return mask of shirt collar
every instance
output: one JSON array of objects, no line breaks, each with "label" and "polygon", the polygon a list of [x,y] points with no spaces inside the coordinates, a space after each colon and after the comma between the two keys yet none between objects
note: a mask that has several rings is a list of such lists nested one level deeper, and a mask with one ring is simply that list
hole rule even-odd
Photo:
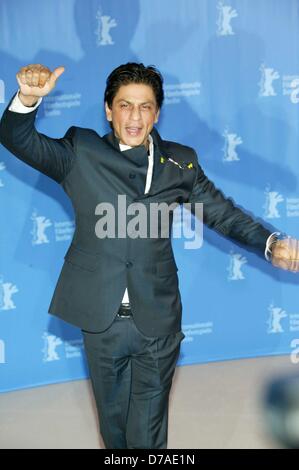
[{"label": "shirt collar", "polygon": [[[149,155],[152,156],[153,154],[153,139],[151,135],[149,134],[148,138],[149,140]],[[120,150],[123,151],[131,149],[133,147],[123,144],[119,143]]]}]

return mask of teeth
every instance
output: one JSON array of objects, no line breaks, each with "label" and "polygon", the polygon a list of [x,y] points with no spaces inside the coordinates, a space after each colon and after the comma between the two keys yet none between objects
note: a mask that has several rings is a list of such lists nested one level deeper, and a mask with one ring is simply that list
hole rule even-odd
[{"label": "teeth", "polygon": [[133,135],[137,135],[140,131],[140,128],[127,128],[127,132]]}]

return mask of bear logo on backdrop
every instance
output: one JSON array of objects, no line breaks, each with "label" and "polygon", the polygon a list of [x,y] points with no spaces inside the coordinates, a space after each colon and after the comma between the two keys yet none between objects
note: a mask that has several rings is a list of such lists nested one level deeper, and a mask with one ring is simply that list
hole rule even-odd
[{"label": "bear logo on backdrop", "polygon": [[237,161],[241,160],[240,159],[236,151],[236,147],[241,144],[243,143],[243,142],[242,138],[235,133],[230,133],[227,128],[222,135],[223,135],[225,142],[223,149],[224,155],[223,160],[227,162]]},{"label": "bear logo on backdrop", "polygon": [[227,269],[229,273],[228,276],[228,280],[231,281],[243,280],[245,277],[241,269],[242,266],[247,263],[247,258],[239,253],[234,253],[232,249],[230,252],[230,261],[229,265]]},{"label": "bear logo on backdrop", "polygon": [[38,215],[36,211],[34,211],[31,216],[31,220],[33,220],[33,230],[30,232],[33,237],[32,239],[32,243],[33,245],[37,245],[45,243],[49,243],[49,240],[45,232],[46,228],[47,228],[53,225],[52,224],[50,220],[44,216]]},{"label": "bear logo on backdrop", "polygon": [[[64,341],[59,337],[48,332],[44,332],[42,337],[44,344],[42,351],[43,355],[43,362],[48,363],[58,361],[80,359],[83,357],[83,352],[84,348],[83,343],[83,339],[81,338],[70,339],[66,341]],[[63,346],[59,350],[59,354],[57,350],[59,346]]]},{"label": "bear logo on backdrop", "polygon": [[261,74],[261,79],[259,83],[260,89],[259,96],[267,97],[272,96],[276,96],[276,93],[274,89],[273,82],[279,78],[280,78],[280,76],[278,72],[273,69],[275,68],[267,67],[266,68],[265,64],[262,64],[260,68]]},{"label": "bear logo on backdrop", "polygon": [[44,347],[42,351],[44,353],[43,362],[51,362],[60,360],[60,358],[56,350],[57,347],[63,344],[62,340],[56,336],[46,333],[44,333],[42,337],[44,341]]},{"label": "bear logo on backdrop", "polygon": [[[75,224],[74,220],[60,220],[52,222],[48,217],[44,215],[40,215],[35,208],[30,218],[33,222],[32,230],[29,232],[32,236],[31,242],[33,246],[48,244],[52,239],[56,242],[60,242],[71,241],[74,233],[75,228]],[[50,234],[46,233],[46,229],[50,228],[52,227]]]},{"label": "bear logo on backdrop", "polygon": [[283,334],[294,333],[294,332],[298,333],[299,329],[299,313],[293,312],[288,312],[282,307],[276,306],[272,300],[268,308],[268,318],[266,322],[268,326],[267,330],[267,334],[271,335],[274,334]]},{"label": "bear logo on backdrop", "polygon": [[270,190],[269,186],[268,186],[265,191],[266,197],[266,201],[264,207],[263,205],[264,210],[265,208],[264,217],[270,219],[276,218],[280,218],[280,214],[277,207],[279,203],[283,202],[284,198],[279,192]]},{"label": "bear logo on backdrop", "polygon": [[217,23],[218,28],[217,30],[217,34],[221,36],[233,35],[235,34],[232,28],[231,21],[234,18],[238,17],[238,15],[237,10],[233,8],[229,5],[224,5],[223,2],[219,2],[216,8],[220,11],[219,12]]},{"label": "bear logo on backdrop", "polygon": [[98,24],[98,26],[95,32],[95,33],[97,37],[97,46],[101,46],[114,45],[114,42],[110,33],[111,28],[116,28],[117,24],[116,20],[107,15],[103,15],[102,12],[101,7],[97,12],[96,17]]},{"label": "bear logo on backdrop", "polygon": [[263,62],[259,69],[261,73],[261,77],[259,83],[259,97],[268,97],[266,98],[276,97],[281,95],[281,93],[277,93],[278,84],[277,80],[281,78],[281,91],[283,96],[289,96],[290,102],[293,104],[299,104],[299,76],[295,74],[296,75],[282,75],[276,70],[272,67],[266,66]]},{"label": "bear logo on backdrop", "polygon": [[299,78],[295,78],[291,81],[290,85],[291,93],[290,91],[290,96],[291,102],[295,104],[299,103]]},{"label": "bear logo on backdrop", "polygon": [[[5,164],[4,162],[0,162],[0,171],[4,171],[6,168]],[[4,187],[4,183],[2,179],[0,177],[0,188],[3,187]]]},{"label": "bear logo on backdrop", "polygon": [[287,317],[286,311],[279,307],[275,307],[272,303],[268,308],[268,309],[270,313],[267,324],[268,324],[268,332],[269,334],[276,333],[282,333],[285,331],[284,330],[281,324],[283,318]]},{"label": "bear logo on backdrop", "polygon": [[9,310],[17,308],[13,301],[12,296],[14,294],[18,292],[19,291],[17,287],[17,286],[10,282],[4,282],[3,276],[0,276],[0,310]]},{"label": "bear logo on backdrop", "polygon": [[264,212],[264,218],[270,219],[281,218],[281,213],[282,207],[278,208],[278,204],[284,202],[283,209],[283,215],[289,218],[299,217],[299,197],[285,197],[277,191],[272,190],[268,184],[264,192],[266,196],[266,200],[263,206]]}]

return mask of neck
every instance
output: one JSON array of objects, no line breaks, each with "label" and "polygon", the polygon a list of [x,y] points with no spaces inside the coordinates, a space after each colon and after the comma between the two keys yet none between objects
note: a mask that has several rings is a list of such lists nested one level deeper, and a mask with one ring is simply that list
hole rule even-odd
[{"label": "neck", "polygon": [[148,152],[149,148],[149,138],[147,138],[146,142],[143,144]]},{"label": "neck", "polygon": [[[148,137],[146,141],[146,142],[140,145],[136,146],[137,147],[141,146],[141,145],[145,146],[145,147],[148,152],[149,148],[150,142]],[[116,135],[114,132],[114,136],[118,143],[121,144],[120,140]],[[123,144],[124,145],[129,145],[127,144]],[[133,146],[132,148],[134,148]]]}]

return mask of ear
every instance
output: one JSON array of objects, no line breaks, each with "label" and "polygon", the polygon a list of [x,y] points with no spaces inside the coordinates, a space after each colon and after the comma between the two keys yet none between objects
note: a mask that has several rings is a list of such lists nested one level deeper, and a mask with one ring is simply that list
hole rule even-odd
[{"label": "ear", "polygon": [[106,117],[109,122],[112,122],[112,111],[109,107],[106,101],[105,103],[105,107]]},{"label": "ear", "polygon": [[155,123],[157,123],[159,118],[160,113],[160,109],[158,109],[158,111],[156,113],[155,119]]}]

